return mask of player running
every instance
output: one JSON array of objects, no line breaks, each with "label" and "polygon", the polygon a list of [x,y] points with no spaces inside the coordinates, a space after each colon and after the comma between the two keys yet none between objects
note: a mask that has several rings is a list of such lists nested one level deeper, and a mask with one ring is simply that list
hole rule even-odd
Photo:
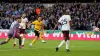
[{"label": "player running", "polygon": [[8,32],[8,38],[7,36],[6,40],[2,41],[0,44],[1,45],[5,44],[9,42],[11,38],[18,38],[19,40],[19,48],[21,48],[21,44],[22,40],[19,33],[20,32],[18,28],[19,26],[19,21],[20,23],[19,19],[20,18],[17,19],[12,23]]},{"label": "player running", "polygon": [[[22,39],[22,44],[21,44],[23,48],[24,46],[25,37],[26,31],[25,33],[27,22],[28,24],[28,19],[26,18],[26,14],[24,14],[26,13],[22,14],[20,26],[21,28],[20,27],[20,32]],[[16,38],[15,41],[13,45],[14,48],[16,45]]]},{"label": "player running", "polygon": [[39,17],[37,21],[36,19],[34,22],[31,23],[34,24],[34,29],[35,37],[33,41],[32,42],[31,44],[30,42],[30,47],[35,43],[39,36],[41,40],[42,39],[43,42],[45,42],[43,38],[43,26],[42,17]]},{"label": "player running", "polygon": [[63,11],[63,15],[61,17],[58,21],[58,22],[54,28],[53,33],[54,31],[59,24],[63,25],[62,26],[62,30],[61,28],[64,38],[64,40],[56,47],[56,51],[58,51],[61,46],[65,43],[66,43],[66,51],[70,51],[69,48],[69,41],[70,39],[69,34],[71,23],[71,18],[69,14],[69,12],[70,11],[67,10]]}]

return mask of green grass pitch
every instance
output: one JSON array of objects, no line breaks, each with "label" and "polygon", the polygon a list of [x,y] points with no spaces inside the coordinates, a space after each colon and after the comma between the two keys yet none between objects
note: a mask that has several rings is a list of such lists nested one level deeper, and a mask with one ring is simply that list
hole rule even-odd
[{"label": "green grass pitch", "polygon": [[[0,46],[0,56],[100,56],[100,41],[81,41],[71,40],[70,43],[70,47],[69,45],[70,49],[70,52],[66,52],[65,47],[65,45],[64,45],[60,48],[58,52],[55,51],[55,47],[62,41],[58,40],[46,40],[46,43],[42,43],[39,39],[30,49],[29,44],[32,40],[26,40],[25,43],[25,47],[23,49],[19,49],[18,46],[18,45],[14,48],[12,48],[12,44],[13,40],[12,39],[9,43],[4,45]],[[0,41],[1,42],[3,39],[0,40]]]}]

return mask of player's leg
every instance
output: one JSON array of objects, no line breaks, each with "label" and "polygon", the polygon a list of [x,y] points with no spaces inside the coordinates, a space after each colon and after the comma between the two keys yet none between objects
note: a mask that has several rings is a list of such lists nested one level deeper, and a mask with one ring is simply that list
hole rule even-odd
[{"label": "player's leg", "polygon": [[24,47],[25,37],[25,33],[26,35],[25,29],[20,29],[20,36],[22,39],[22,45],[21,43],[22,47]]},{"label": "player's leg", "polygon": [[20,44],[24,47],[25,38],[25,34],[22,34],[22,44]]},{"label": "player's leg", "polygon": [[23,48],[22,47],[21,43],[22,45],[22,40],[21,36],[19,32],[16,32],[15,37],[14,36],[15,43],[13,44],[16,44],[16,40],[19,40],[19,48]]},{"label": "player's leg", "polygon": [[11,38],[6,38],[6,40],[2,41],[0,44],[1,45],[5,44],[9,42]]},{"label": "player's leg", "polygon": [[46,43],[46,41],[44,41],[43,32],[42,33],[41,31],[39,36],[43,43]]},{"label": "player's leg", "polygon": [[[56,47],[56,51],[58,51],[61,46],[66,42],[65,37],[64,40],[62,40],[60,44]],[[63,35],[64,38],[65,36],[65,31],[62,31]]]},{"label": "player's leg", "polygon": [[66,34],[65,38],[66,44],[66,51],[70,51],[69,48],[69,42],[70,38],[69,35],[69,31],[66,31],[65,34]]},{"label": "player's leg", "polygon": [[35,37],[30,44],[31,47],[34,43],[35,43],[38,38],[38,36],[35,36]]},{"label": "player's leg", "polygon": [[21,38],[21,29],[18,29],[18,32],[15,33],[15,38],[12,39],[14,39],[14,43],[12,47],[15,47],[17,43],[18,39],[17,37],[20,36]]},{"label": "player's leg", "polygon": [[56,51],[58,51],[61,46],[65,43],[65,40],[61,41],[61,43],[56,47]]},{"label": "player's leg", "polygon": [[14,39],[14,43],[12,47],[15,47],[17,43],[17,40],[19,39],[15,38]]},{"label": "player's leg", "polygon": [[13,35],[13,33],[8,33],[8,38],[5,39],[7,40],[2,41],[0,44],[1,45],[5,44],[9,42]]},{"label": "player's leg", "polygon": [[16,37],[19,39],[19,48],[22,48],[22,44],[21,46],[22,42],[22,38],[20,36]]},{"label": "player's leg", "polygon": [[39,36],[39,32],[35,30],[34,29],[35,37],[31,43],[30,42],[30,47],[35,43]]}]

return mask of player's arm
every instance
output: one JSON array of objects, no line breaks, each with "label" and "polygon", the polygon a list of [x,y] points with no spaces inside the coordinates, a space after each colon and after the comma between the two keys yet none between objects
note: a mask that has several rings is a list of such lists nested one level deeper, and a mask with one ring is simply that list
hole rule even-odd
[{"label": "player's arm", "polygon": [[18,29],[14,30],[14,33],[12,37],[13,39],[15,37],[16,31]]},{"label": "player's arm", "polygon": [[26,18],[26,24],[28,29],[30,29],[29,25],[31,21],[28,21],[28,18]]},{"label": "player's arm", "polygon": [[43,34],[44,29],[44,25],[42,21],[42,24],[40,32],[42,32]]},{"label": "player's arm", "polygon": [[58,26],[60,23],[58,22],[55,26],[53,30],[53,34],[54,32],[54,31]]},{"label": "player's arm", "polygon": [[35,25],[36,23],[36,21],[33,21],[32,24]]},{"label": "player's arm", "polygon": [[69,21],[69,22],[71,29],[71,31],[74,31],[74,25],[72,24],[72,20]]},{"label": "player's arm", "polygon": [[63,18],[63,15],[58,21],[53,30],[54,33],[54,31],[58,26],[61,22]]},{"label": "player's arm", "polygon": [[74,25],[72,23],[71,16],[68,16],[68,19],[71,30],[72,32],[74,29]]},{"label": "player's arm", "polygon": [[28,25],[29,30],[31,28],[29,27],[33,24],[34,26],[36,23],[36,21],[31,22],[33,23],[30,22]]},{"label": "player's arm", "polygon": [[44,23],[41,28],[42,32],[44,29]]},{"label": "player's arm", "polygon": [[42,21],[42,26],[41,30],[44,30],[44,23]]},{"label": "player's arm", "polygon": [[53,30],[55,30],[58,26],[60,23],[58,22],[55,26]]},{"label": "player's arm", "polygon": [[72,25],[72,21],[70,19],[69,23],[72,31],[74,28]]},{"label": "player's arm", "polygon": [[27,23],[27,27],[29,30],[32,24],[31,21]]}]

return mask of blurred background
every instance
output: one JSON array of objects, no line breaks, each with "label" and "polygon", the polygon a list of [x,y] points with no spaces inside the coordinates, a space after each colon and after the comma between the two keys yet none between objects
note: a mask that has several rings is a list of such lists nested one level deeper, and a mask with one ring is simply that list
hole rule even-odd
[{"label": "blurred background", "polygon": [[19,2],[28,3],[32,2],[31,3],[41,2],[42,3],[57,3],[55,2],[65,3],[65,2],[69,3],[82,2],[82,3],[85,2],[92,2],[97,1],[95,2],[100,2],[99,0],[0,0],[0,1],[7,2],[16,2],[14,3]]},{"label": "blurred background", "polygon": [[[62,16],[62,11],[65,10],[70,10],[70,13],[73,24],[75,30],[86,30],[91,31],[93,28],[93,26],[96,26],[100,28],[100,5],[99,0],[56,0],[58,1],[54,0],[2,0],[4,1],[0,0],[1,4],[0,2],[0,29],[9,29],[9,28],[11,24],[17,17],[21,17],[22,14],[25,13],[28,15],[26,16],[30,22],[31,22],[37,19],[37,17],[41,15],[42,17],[43,15],[43,20],[45,27],[46,30],[52,30],[60,17]],[[61,25],[60,24],[56,30],[60,30],[61,29]],[[40,10],[40,14],[38,14],[37,10]],[[33,28],[33,24],[32,27],[30,28]]]}]

